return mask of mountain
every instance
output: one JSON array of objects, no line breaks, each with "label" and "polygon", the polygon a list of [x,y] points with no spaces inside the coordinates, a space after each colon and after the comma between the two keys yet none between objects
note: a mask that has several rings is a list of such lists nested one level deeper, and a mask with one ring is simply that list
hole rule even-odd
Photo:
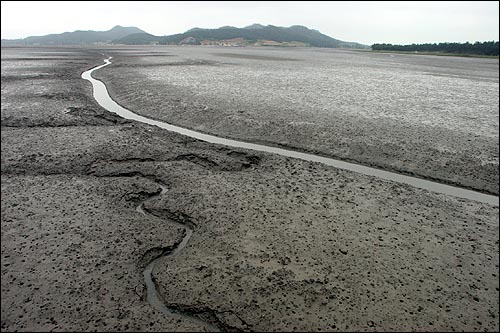
[{"label": "mountain", "polygon": [[22,39],[18,39],[10,40],[2,39],[2,45],[76,45],[102,43],[108,43],[114,40],[119,39],[132,34],[145,33],[143,30],[135,27],[123,27],[118,25],[107,31],[85,31],[79,30],[72,32],[67,32],[59,34],[53,34],[42,36],[32,36]]},{"label": "mountain", "polygon": [[225,26],[215,29],[193,28],[183,33],[166,36],[155,36],[135,27],[127,27],[117,26],[107,31],[78,31],[40,36],[33,36],[22,39],[9,40],[1,39],[2,46],[23,45],[27,46],[42,45],[81,45],[104,44],[147,45],[155,44],[168,45],[212,45],[235,46],[255,45],[260,46],[307,46],[333,48],[370,48],[370,46],[352,42],[341,41],[323,34],[316,30],[310,29],[304,26],[296,25],[288,27],[281,27],[270,25],[253,24],[242,28],[230,26]]},{"label": "mountain", "polygon": [[203,30],[201,28],[195,27],[187,31],[186,30],[186,34],[188,32],[199,30]]},{"label": "mountain", "polygon": [[260,24],[254,24],[244,27],[244,29],[260,29],[265,28],[265,26]]},{"label": "mountain", "polygon": [[161,37],[155,36],[151,34],[144,32],[140,33],[134,33],[126,36],[122,38],[113,40],[112,43],[115,44],[139,45],[143,45],[158,44]]},{"label": "mountain", "polygon": [[184,41],[189,40],[191,44],[220,45],[232,45],[231,41],[237,41],[238,45],[267,45],[290,46],[308,46],[334,48],[369,48],[369,46],[353,42],[347,42],[335,39],[319,32],[303,26],[295,25],[287,28],[270,25],[266,26],[258,24],[254,24],[243,28],[238,28],[229,26],[225,26],[217,29],[209,29],[193,28],[183,33],[160,37],[147,34],[137,34],[124,37],[113,41],[116,44],[126,44],[130,45],[158,43],[159,44],[172,44],[177,45]]}]

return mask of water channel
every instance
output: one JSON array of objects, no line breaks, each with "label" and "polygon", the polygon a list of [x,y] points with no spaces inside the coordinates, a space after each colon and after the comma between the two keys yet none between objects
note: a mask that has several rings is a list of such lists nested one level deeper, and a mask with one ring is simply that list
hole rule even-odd
[{"label": "water channel", "polygon": [[91,73],[110,64],[112,57],[106,59],[104,64],[95,67],[83,73],[82,78],[88,80],[92,83],[94,92],[94,97],[101,106],[111,112],[113,112],[124,118],[145,123],[211,143],[277,154],[284,156],[310,161],[319,162],[334,167],[348,170],[367,175],[373,176],[387,180],[408,184],[420,188],[431,191],[499,206],[499,197],[436,182],[393,172],[391,172],[321,156],[269,146],[230,139],[215,136],[183,128],[160,121],[154,120],[134,113],[116,103],[110,96],[104,83],[91,77]]}]

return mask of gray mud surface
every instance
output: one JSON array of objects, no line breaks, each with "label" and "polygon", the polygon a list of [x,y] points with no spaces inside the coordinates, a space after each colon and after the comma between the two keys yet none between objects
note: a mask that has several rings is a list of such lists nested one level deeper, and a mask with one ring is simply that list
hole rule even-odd
[{"label": "gray mud surface", "polygon": [[114,56],[113,64],[96,72],[95,76],[105,82],[112,97],[123,106],[144,116],[207,133],[246,141],[286,147],[407,174],[498,195],[499,191],[499,113],[499,64],[497,59],[484,59],[386,54],[368,54],[338,50],[307,49],[179,47],[150,47],[150,56],[142,49],[111,50],[107,53]]},{"label": "gray mud surface", "polygon": [[[1,166],[2,199],[1,217],[1,331],[204,331],[204,326],[189,319],[189,315],[228,331],[499,331],[499,268],[498,207],[438,194],[310,162],[209,144],[150,126],[127,121],[109,114],[93,101],[90,83],[80,78],[81,72],[102,62],[104,50],[9,48],[2,49]],[[183,236],[183,230],[170,221],[188,224],[195,230],[188,244],[178,256],[162,258],[152,272],[164,304],[187,315],[176,319],[157,312],[146,300],[142,271],[157,252],[174,247]],[[145,201],[144,209],[158,218],[152,218],[136,212],[136,207]],[[169,189],[160,197],[159,181]]]}]

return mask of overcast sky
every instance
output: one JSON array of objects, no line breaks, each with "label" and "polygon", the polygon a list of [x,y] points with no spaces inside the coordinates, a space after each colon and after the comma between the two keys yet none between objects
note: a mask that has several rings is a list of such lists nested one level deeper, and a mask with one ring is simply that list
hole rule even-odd
[{"label": "overcast sky", "polygon": [[216,28],[227,25],[241,27],[256,23],[282,26],[303,25],[340,40],[359,42],[365,44],[381,43],[404,44],[432,42],[467,42],[499,40],[499,1],[441,2],[437,1],[425,2],[312,2],[225,2],[221,1],[207,2],[186,2],[178,1],[156,2],[57,2],[1,1],[1,38],[13,39],[79,30],[108,30],[116,25],[135,26],[155,35],[163,36],[183,32],[194,27],[209,28]]}]

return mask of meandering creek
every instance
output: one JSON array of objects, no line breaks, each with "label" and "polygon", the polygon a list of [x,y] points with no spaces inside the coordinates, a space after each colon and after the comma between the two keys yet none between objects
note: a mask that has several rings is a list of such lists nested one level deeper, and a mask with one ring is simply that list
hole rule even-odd
[{"label": "meandering creek", "polygon": [[495,206],[499,206],[499,197],[436,182],[378,169],[321,156],[291,150],[234,140],[215,136],[198,132],[148,118],[134,113],[116,103],[110,96],[104,83],[91,77],[91,73],[110,64],[112,57],[106,59],[104,64],[95,67],[83,73],[82,78],[92,82],[94,98],[104,108],[119,115],[124,118],[152,125],[198,139],[212,143],[253,150],[278,154],[284,156],[305,160],[323,163],[327,165],[396,182],[408,184],[416,187],[435,192],[472,200],[490,204]]}]

